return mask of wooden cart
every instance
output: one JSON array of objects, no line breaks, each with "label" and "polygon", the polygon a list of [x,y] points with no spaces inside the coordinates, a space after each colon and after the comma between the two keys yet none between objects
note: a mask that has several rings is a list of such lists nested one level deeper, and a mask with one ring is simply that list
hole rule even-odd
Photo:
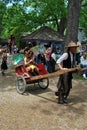
[{"label": "wooden cart", "polygon": [[[39,70],[40,75],[34,76],[31,75],[26,69],[24,65],[18,65],[15,67],[16,77],[17,75],[16,84],[16,88],[18,93],[23,94],[26,90],[26,89],[29,84],[33,84],[38,83],[39,87],[43,89],[44,89],[48,88],[49,84],[49,78],[59,76],[65,73],[69,72],[76,71],[76,68],[74,68],[66,70],[59,70],[53,73],[48,73],[47,70],[46,70],[44,65],[43,64],[39,64],[36,66],[40,69]],[[80,68],[79,68],[80,71],[85,70]],[[87,69],[86,67],[85,69]]]},{"label": "wooden cart", "polygon": [[[28,72],[24,65],[18,65],[15,67],[16,77],[17,75],[16,84],[16,88],[18,93],[23,94],[26,90],[27,86],[29,86],[29,84],[34,84],[38,83],[39,87],[43,89],[46,89],[49,85],[49,81],[48,77],[44,78],[46,77],[40,78],[37,76],[44,75],[48,74],[47,70],[46,70],[44,65],[42,64],[38,64],[37,66],[39,70],[39,74],[41,75],[34,76],[30,75],[32,74]],[[36,77],[36,79],[32,79],[35,78]]]}]

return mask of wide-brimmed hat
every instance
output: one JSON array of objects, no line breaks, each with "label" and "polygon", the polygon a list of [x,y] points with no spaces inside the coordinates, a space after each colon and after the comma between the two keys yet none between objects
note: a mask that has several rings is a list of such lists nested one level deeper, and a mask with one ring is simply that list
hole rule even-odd
[{"label": "wide-brimmed hat", "polygon": [[71,41],[66,47],[70,48],[73,47],[79,47],[75,42]]}]

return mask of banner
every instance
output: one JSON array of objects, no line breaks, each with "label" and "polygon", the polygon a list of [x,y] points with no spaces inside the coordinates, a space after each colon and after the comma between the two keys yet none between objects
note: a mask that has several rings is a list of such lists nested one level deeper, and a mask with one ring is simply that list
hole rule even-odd
[{"label": "banner", "polygon": [[7,61],[8,67],[11,66],[18,64],[23,64],[24,54],[22,54],[18,53],[18,54],[9,55]]},{"label": "banner", "polygon": [[[18,64],[24,64],[24,54],[18,53],[17,54],[13,54],[8,56],[8,60],[7,61],[8,67],[11,66]],[[35,57],[36,56],[40,53],[44,53],[45,51],[45,47],[42,45],[38,45],[31,48],[31,49],[34,53]]]}]

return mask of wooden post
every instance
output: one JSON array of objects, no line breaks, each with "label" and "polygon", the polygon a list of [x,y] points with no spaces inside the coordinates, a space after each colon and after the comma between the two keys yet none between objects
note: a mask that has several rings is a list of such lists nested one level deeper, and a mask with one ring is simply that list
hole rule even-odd
[{"label": "wooden post", "polygon": [[64,70],[60,70],[56,72],[52,73],[45,74],[43,75],[35,76],[30,78],[31,81],[42,79],[46,78],[50,78],[53,77],[53,78],[61,75],[65,73],[75,71],[77,69],[75,68],[71,68],[73,69]]},{"label": "wooden post", "polygon": [[[68,72],[75,72],[76,71],[76,72],[78,71],[79,72],[79,71],[87,70],[87,68],[83,68],[83,69],[82,68],[78,68],[78,69],[77,68],[72,68],[67,70],[59,70],[60,71],[54,72],[54,73],[48,73],[49,74],[39,75],[39,76],[33,76],[33,77],[30,77],[30,81],[39,80],[41,79],[54,77],[53,78],[62,75],[62,74],[68,73]],[[76,70],[77,70],[77,71]]]}]

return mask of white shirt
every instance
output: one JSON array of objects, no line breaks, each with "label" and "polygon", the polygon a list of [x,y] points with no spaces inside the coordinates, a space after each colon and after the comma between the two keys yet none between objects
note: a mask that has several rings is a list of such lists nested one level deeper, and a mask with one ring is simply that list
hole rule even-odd
[{"label": "white shirt", "polygon": [[[68,53],[63,53],[63,55],[58,59],[56,63],[58,64],[62,64],[64,60],[66,60],[68,57]],[[70,51],[71,63],[72,65],[73,63],[73,55]]]},{"label": "white shirt", "polygon": [[57,54],[53,53],[52,52],[51,56],[56,62],[56,55]]},{"label": "white shirt", "polygon": [[83,56],[81,56],[80,63],[80,64],[85,65],[87,65],[87,57],[85,60]]}]

